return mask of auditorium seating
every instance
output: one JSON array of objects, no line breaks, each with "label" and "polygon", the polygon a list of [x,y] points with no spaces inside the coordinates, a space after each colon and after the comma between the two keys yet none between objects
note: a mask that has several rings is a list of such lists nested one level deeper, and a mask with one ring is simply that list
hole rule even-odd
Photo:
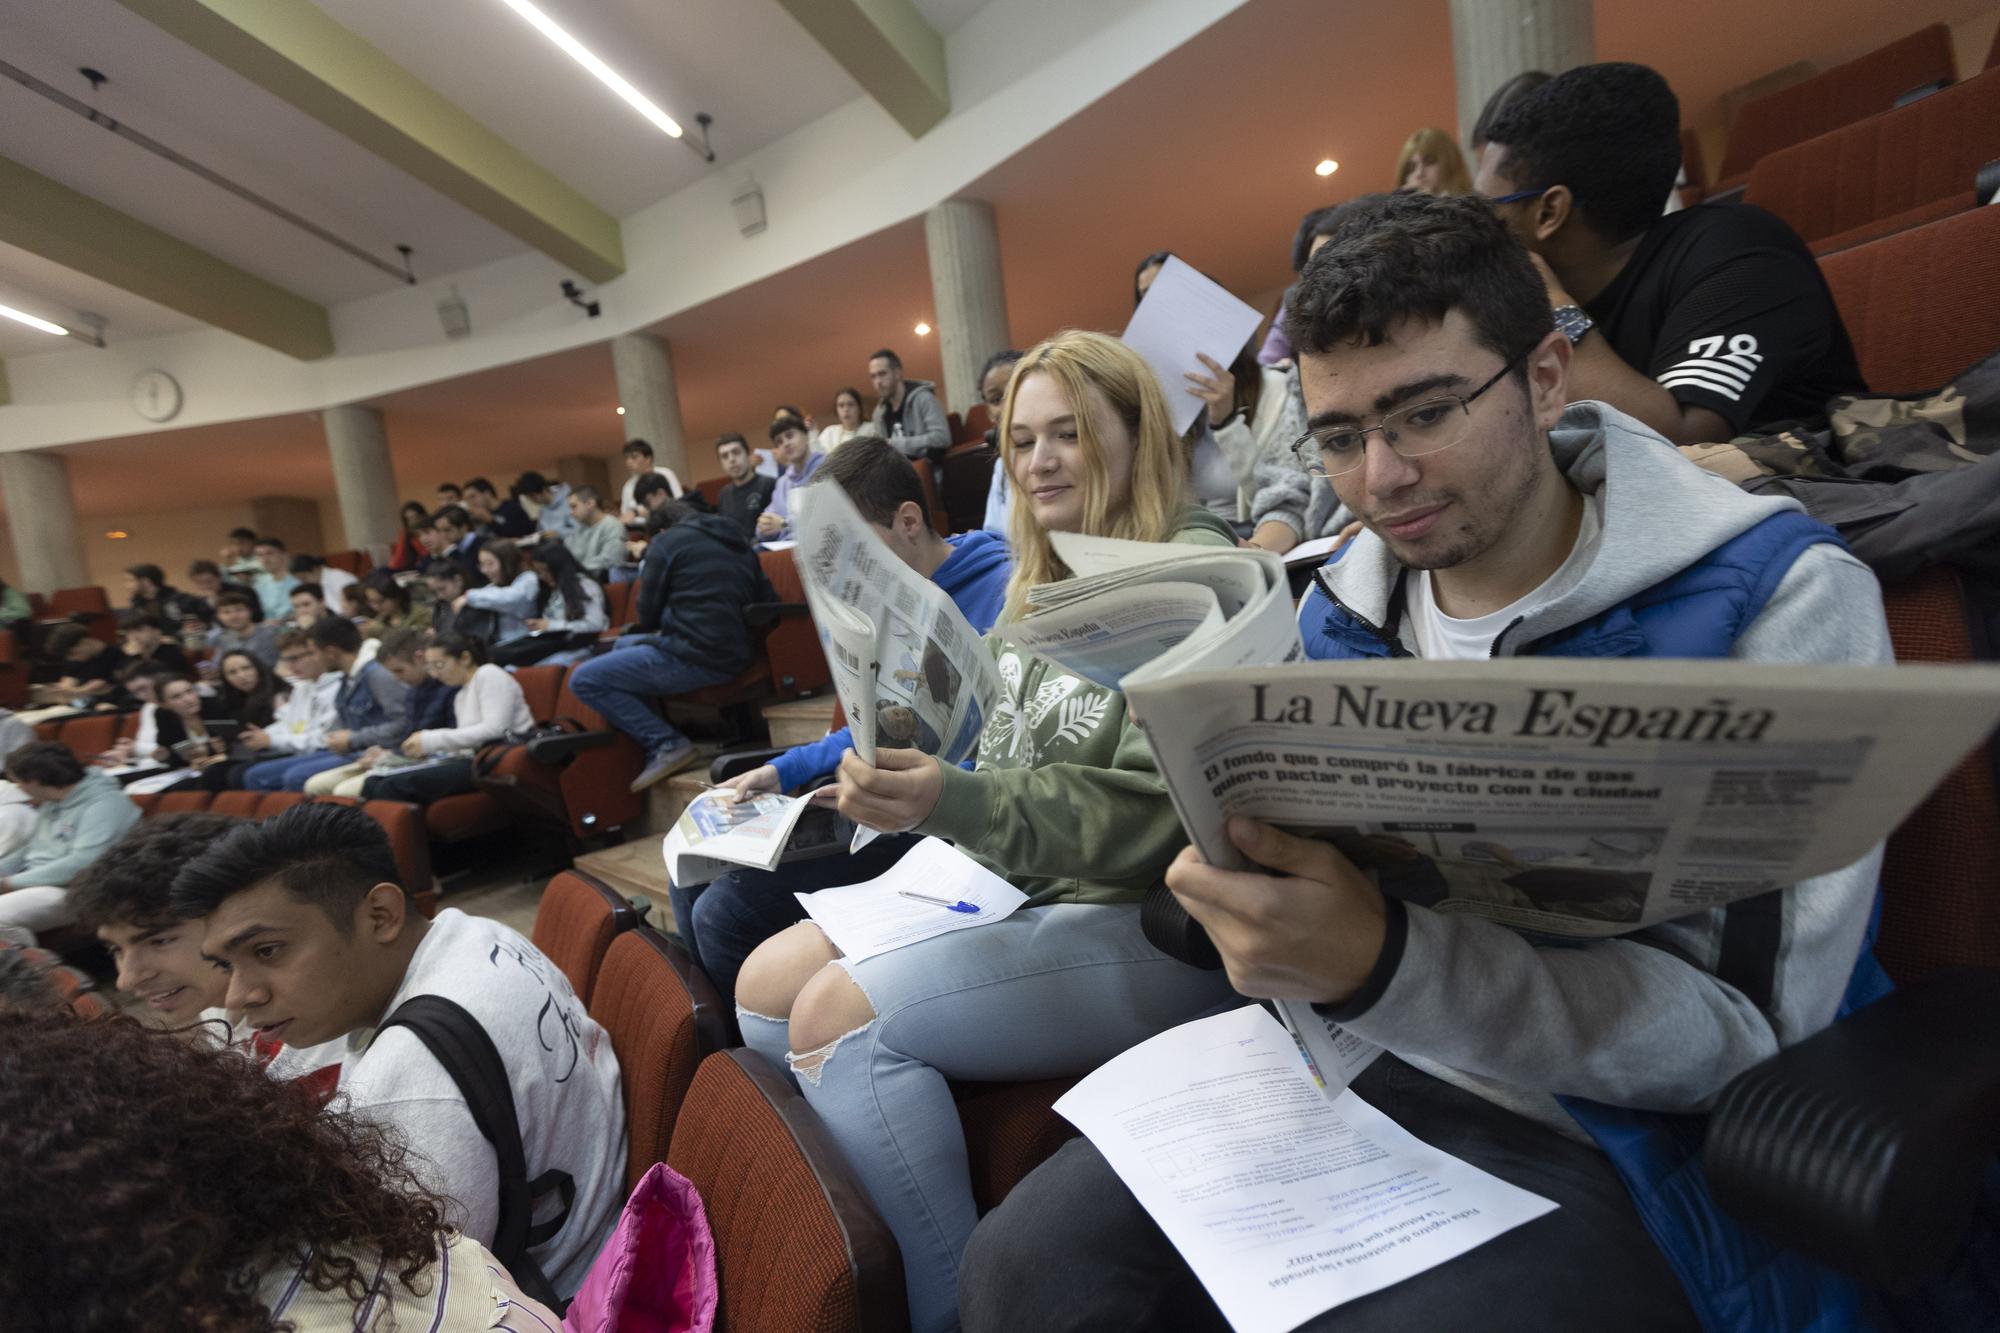
[{"label": "auditorium seating", "polygon": [[1743,200],[1783,217],[1818,254],[1837,251],[1975,207],[1974,178],[1981,164],[2000,157],[2000,72],[1995,71],[1900,108],[1887,111],[1764,156],[1750,173]]},{"label": "auditorium seating", "polygon": [[817,632],[806,609],[803,585],[794,562],[792,550],[758,552],[760,564],[779,601],[745,609],[752,630],[762,638],[759,654],[752,664],[730,680],[670,697],[677,702],[715,709],[733,717],[738,738],[751,728],[744,715],[749,706],[773,696],[785,700],[812,693],[831,682]]},{"label": "auditorium seating", "polygon": [[572,868],[553,877],[541,894],[531,937],[536,947],[562,970],[580,1000],[588,1007],[601,965],[615,937],[639,924],[640,912],[601,880]]},{"label": "auditorium seating", "polygon": [[[431,837],[448,846],[502,830],[508,824],[508,805],[493,787],[445,797],[431,802],[425,809],[425,821]],[[539,724],[549,722],[554,716],[566,667],[536,665],[520,668],[513,673],[532,717]],[[509,769],[504,775],[496,768],[497,782],[504,782],[517,770]]]},{"label": "auditorium seating", "polygon": [[696,490],[712,505],[719,504],[721,493],[729,484],[727,476],[702,479],[696,483]]},{"label": "auditorium seating", "polygon": [[1955,79],[1955,66],[1949,30],[1942,24],[1933,24],[1857,59],[1745,104],[1731,127],[1718,181],[1710,193],[1724,194],[1744,185],[1756,164],[1768,154],[1867,117],[1890,110],[1900,96],[1924,84]]},{"label": "auditorium seating", "polygon": [[733,1044],[734,1024],[721,997],[679,944],[649,927],[641,926],[616,934],[609,942],[587,1008],[608,1034],[618,1057],[627,1113],[628,1156],[627,1187],[631,1188],[654,1162],[666,1160],[698,1066],[709,1055]]},{"label": "auditorium seating", "polygon": [[951,531],[950,521],[941,500],[933,463],[928,459],[914,459],[912,463],[921,484],[927,509],[934,530],[941,536],[948,535]]},{"label": "auditorium seating", "polygon": [[1901,395],[1934,390],[2000,346],[2000,207],[1986,206],[1823,257],[1820,264],[1853,342],[1864,378],[1874,392]]},{"label": "auditorium seating", "polygon": [[900,1254],[894,1240],[810,1108],[786,1079],[755,1053],[736,1048],[709,1055],[697,1070],[672,1136],[666,1161],[699,1190],[714,1237],[721,1301],[717,1329],[725,1333],[805,1333],[809,1330],[864,1330],[868,1333],[898,1333],[909,1325]]},{"label": "auditorium seating", "polygon": [[0,952],[15,951],[42,972],[59,997],[78,1018],[87,1019],[103,1018],[115,1012],[113,1006],[98,992],[96,983],[83,971],[65,964],[55,951],[29,946],[20,946],[0,939]]}]

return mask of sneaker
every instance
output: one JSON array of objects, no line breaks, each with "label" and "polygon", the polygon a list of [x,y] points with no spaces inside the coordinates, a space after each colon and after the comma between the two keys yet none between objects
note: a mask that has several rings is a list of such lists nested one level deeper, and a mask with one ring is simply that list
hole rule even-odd
[{"label": "sneaker", "polygon": [[652,754],[643,771],[630,783],[630,790],[634,793],[642,792],[690,764],[696,757],[696,749],[690,740],[680,738]]}]

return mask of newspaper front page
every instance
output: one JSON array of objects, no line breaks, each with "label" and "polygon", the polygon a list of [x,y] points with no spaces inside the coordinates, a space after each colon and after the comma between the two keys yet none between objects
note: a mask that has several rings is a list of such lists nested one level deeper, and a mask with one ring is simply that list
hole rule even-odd
[{"label": "newspaper front page", "polygon": [[1193,843],[1215,864],[1242,865],[1222,829],[1237,813],[1335,843],[1390,894],[1444,913],[1467,912],[1531,931],[1580,937],[1611,936],[1783,887],[1852,864],[1886,836],[2000,719],[2000,668],[1816,666],[1728,661],[1612,661],[1524,658],[1482,662],[1333,662],[1191,675],[1134,686],[1127,692]]},{"label": "newspaper front page", "polygon": [[1000,681],[982,641],[944,591],[896,558],[837,485],[808,486],[799,497],[797,554],[808,601],[823,643],[834,685],[852,729],[855,752],[872,764],[878,747],[918,749],[953,765],[975,753],[980,732],[999,697]]}]

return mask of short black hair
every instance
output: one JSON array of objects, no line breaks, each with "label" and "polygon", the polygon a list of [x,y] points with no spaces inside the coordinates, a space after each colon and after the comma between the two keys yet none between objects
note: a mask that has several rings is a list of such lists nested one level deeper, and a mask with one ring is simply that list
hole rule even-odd
[{"label": "short black hair", "polygon": [[243,825],[183,866],[171,885],[168,909],[183,920],[205,916],[235,894],[274,880],[295,898],[319,906],[342,931],[351,930],[354,908],[376,884],[388,883],[405,890],[389,840],[382,826],[360,808],[333,803],[311,802],[295,806],[272,819]]},{"label": "short black hair", "polygon": [[457,561],[441,557],[432,559],[424,565],[422,573],[425,578],[454,578],[462,583],[469,581],[466,569]]},{"label": "short black hair", "polygon": [[315,582],[298,582],[290,591],[287,598],[294,597],[302,593],[309,594],[324,605],[326,601],[325,591],[322,584]]},{"label": "short black hair", "polygon": [[156,564],[142,563],[126,567],[124,572],[136,578],[149,581],[157,587],[163,587],[166,583],[166,577],[161,567]]},{"label": "short black hair", "polygon": [[254,538],[254,546],[267,546],[279,551],[284,551],[288,549],[285,542],[281,538],[269,535]]},{"label": "short black hair", "polygon": [[782,412],[771,421],[768,432],[769,438],[774,441],[787,432],[796,430],[804,433],[807,429],[803,420],[796,416]]},{"label": "short black hair", "polygon": [[1133,281],[1133,291],[1135,308],[1142,300],[1144,293],[1139,286],[1139,278],[1143,276],[1148,269],[1158,266],[1163,266],[1170,259],[1176,257],[1171,250],[1161,250],[1149,254],[1142,259],[1134,270]]},{"label": "short black hair", "polygon": [[320,556],[307,552],[293,554],[289,563],[289,571],[293,574],[303,574],[324,567],[325,562]]},{"label": "short black hair", "polygon": [[249,541],[254,543],[257,539],[257,535],[253,530],[246,527],[238,527],[231,530],[228,535],[231,540]]},{"label": "short black hair", "polygon": [[486,643],[473,636],[448,631],[433,636],[422,646],[428,650],[438,650],[449,659],[469,655],[476,664],[484,664],[487,660]]},{"label": "short black hair", "polygon": [[345,617],[327,616],[315,620],[313,624],[306,632],[309,641],[317,648],[333,648],[349,654],[358,653],[363,641],[359,628]]},{"label": "short black hair", "polygon": [[738,432],[731,431],[721,434],[715,442],[714,449],[719,454],[722,447],[728,444],[737,444],[743,446],[746,452],[750,452],[750,447],[745,436]]},{"label": "short black hair", "polygon": [[654,458],[654,451],[651,445],[644,439],[634,438],[628,440],[623,447],[622,452],[625,456],[642,455],[649,459]]},{"label": "short black hair", "polygon": [[498,494],[497,489],[491,481],[483,476],[477,476],[464,483],[464,491],[475,491],[494,496],[497,500]]},{"label": "short black hair", "polygon": [[58,625],[51,629],[43,642],[43,652],[46,657],[58,662],[65,661],[70,651],[81,642],[93,637],[88,628],[81,624],[71,622]]},{"label": "short black hair", "polygon": [[1490,125],[1490,140],[1506,149],[1500,170],[1519,190],[1567,186],[1585,223],[1609,242],[1619,242],[1644,233],[1661,215],[1681,166],[1678,102],[1666,80],[1650,67],[1628,62],[1607,62],[1573,68],[1509,102]]},{"label": "short black hair", "polygon": [[903,503],[914,502],[927,515],[926,501],[922,483],[910,461],[877,435],[862,432],[825,457],[812,478],[812,485],[827,482],[841,486],[865,519],[878,526],[888,526]]},{"label": "short black hair", "polygon": [[449,492],[455,496],[462,495],[462,488],[458,483],[447,481],[438,484],[433,490],[438,493]]},{"label": "short black hair", "polygon": [[1004,349],[993,354],[983,363],[976,382],[982,386],[987,376],[996,368],[1013,366],[1025,357],[1025,352],[1018,349]]},{"label": "short black hair", "polygon": [[214,561],[206,559],[196,559],[190,564],[188,572],[190,577],[199,577],[205,575],[213,575],[220,579],[222,572],[219,565]]},{"label": "short black hair", "polygon": [[886,359],[895,369],[902,370],[903,364],[898,354],[893,350],[885,347],[877,350],[867,359],[871,362],[877,359]]},{"label": "short black hair", "polygon": [[376,661],[418,661],[426,644],[427,635],[424,630],[411,626],[406,626],[391,630],[382,636],[377,652]]},{"label": "short black hair", "polygon": [[83,780],[86,770],[85,765],[68,746],[56,741],[34,741],[19,747],[8,754],[4,761],[4,775],[15,781],[26,781],[52,787],[70,787]]},{"label": "short black hair", "polygon": [[1311,243],[1318,233],[1316,229],[1321,220],[1334,210],[1332,206],[1321,206],[1308,211],[1301,219],[1295,234],[1290,254],[1292,271],[1297,274],[1302,272],[1310,255]]},{"label": "short black hair", "polygon": [[601,494],[596,486],[585,484],[573,486],[569,497],[589,503],[601,503]]},{"label": "short black hair", "polygon": [[633,503],[643,508],[651,495],[660,492],[671,492],[671,487],[667,478],[656,472],[649,472],[639,477],[633,489]]},{"label": "short black hair", "polygon": [[550,488],[550,482],[537,471],[530,470],[522,473],[513,484],[512,493],[516,496],[537,494]]},{"label": "short black hair", "polygon": [[218,610],[225,606],[241,606],[254,614],[261,610],[259,601],[252,594],[236,589],[225,589],[218,594],[215,600],[215,604]]},{"label": "short black hair", "polygon": [[142,821],[99,855],[70,885],[68,902],[87,931],[109,924],[123,924],[149,930],[189,919],[172,911],[168,893],[177,872],[246,821],[240,818],[204,812],[165,815]]},{"label": "short black hair", "polygon": [[164,633],[167,627],[162,618],[152,612],[128,610],[119,617],[117,627],[121,632],[144,628],[150,628]]},{"label": "short black hair", "polygon": [[439,522],[447,522],[460,529],[470,529],[472,525],[471,517],[468,511],[459,505],[447,505],[438,509],[431,517],[431,524],[434,528]]},{"label": "short black hair", "polygon": [[1286,334],[1300,354],[1323,354],[1338,344],[1380,345],[1393,325],[1406,317],[1440,323],[1453,308],[1465,312],[1480,343],[1510,363],[1536,346],[1554,327],[1543,285],[1525,250],[1484,200],[1474,196],[1435,196],[1412,191],[1366,196],[1340,205],[1331,221],[1337,222],[1326,245],[1309,261],[1288,303]]},{"label": "short black hair", "polygon": [[1540,70],[1528,70],[1515,75],[1504,82],[1490,95],[1473,126],[1469,136],[1469,143],[1473,154],[1477,154],[1491,138],[1491,127],[1502,111],[1517,98],[1540,87],[1555,76]]}]

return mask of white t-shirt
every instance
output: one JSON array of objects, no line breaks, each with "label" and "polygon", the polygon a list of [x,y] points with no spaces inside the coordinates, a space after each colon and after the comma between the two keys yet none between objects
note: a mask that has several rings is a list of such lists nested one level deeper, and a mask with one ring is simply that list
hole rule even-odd
[{"label": "white t-shirt", "polygon": [[[642,473],[627,477],[621,493],[620,512],[621,517],[632,514],[637,508],[634,494]],[[684,493],[682,485],[676,474],[669,469],[662,467],[656,467],[652,470],[657,474],[666,478],[673,499],[680,499]]]},{"label": "white t-shirt", "polygon": [[1410,611],[1420,657],[1427,659],[1483,659],[1490,658],[1495,639],[1518,619],[1556,600],[1576,586],[1593,560],[1601,532],[1600,502],[1594,497],[1586,497],[1576,542],[1562,565],[1539,586],[1510,605],[1483,616],[1467,619],[1452,618],[1437,608],[1434,598],[1430,571],[1419,571],[1410,592]]},{"label": "white t-shirt", "polygon": [[[625,1198],[626,1129],[619,1068],[608,1034],[587,1014],[560,970],[519,934],[492,920],[446,908],[431,922],[385,1015],[418,994],[437,994],[464,1006],[484,1027],[508,1070],[530,1181],[555,1168],[572,1175],[577,1191],[567,1220],[551,1242],[530,1251],[559,1294],[573,1296],[618,1217]],[[410,1029],[397,1027],[377,1035],[373,1028],[350,1032],[338,1088],[354,1112],[399,1130],[412,1151],[411,1168],[423,1183],[447,1200],[447,1220],[484,1246],[493,1244],[498,1221],[497,1158],[449,1076]]]},{"label": "white t-shirt", "polygon": [[325,603],[334,615],[344,616],[346,612],[343,597],[346,588],[360,582],[355,575],[327,564],[320,569],[318,577]]}]

